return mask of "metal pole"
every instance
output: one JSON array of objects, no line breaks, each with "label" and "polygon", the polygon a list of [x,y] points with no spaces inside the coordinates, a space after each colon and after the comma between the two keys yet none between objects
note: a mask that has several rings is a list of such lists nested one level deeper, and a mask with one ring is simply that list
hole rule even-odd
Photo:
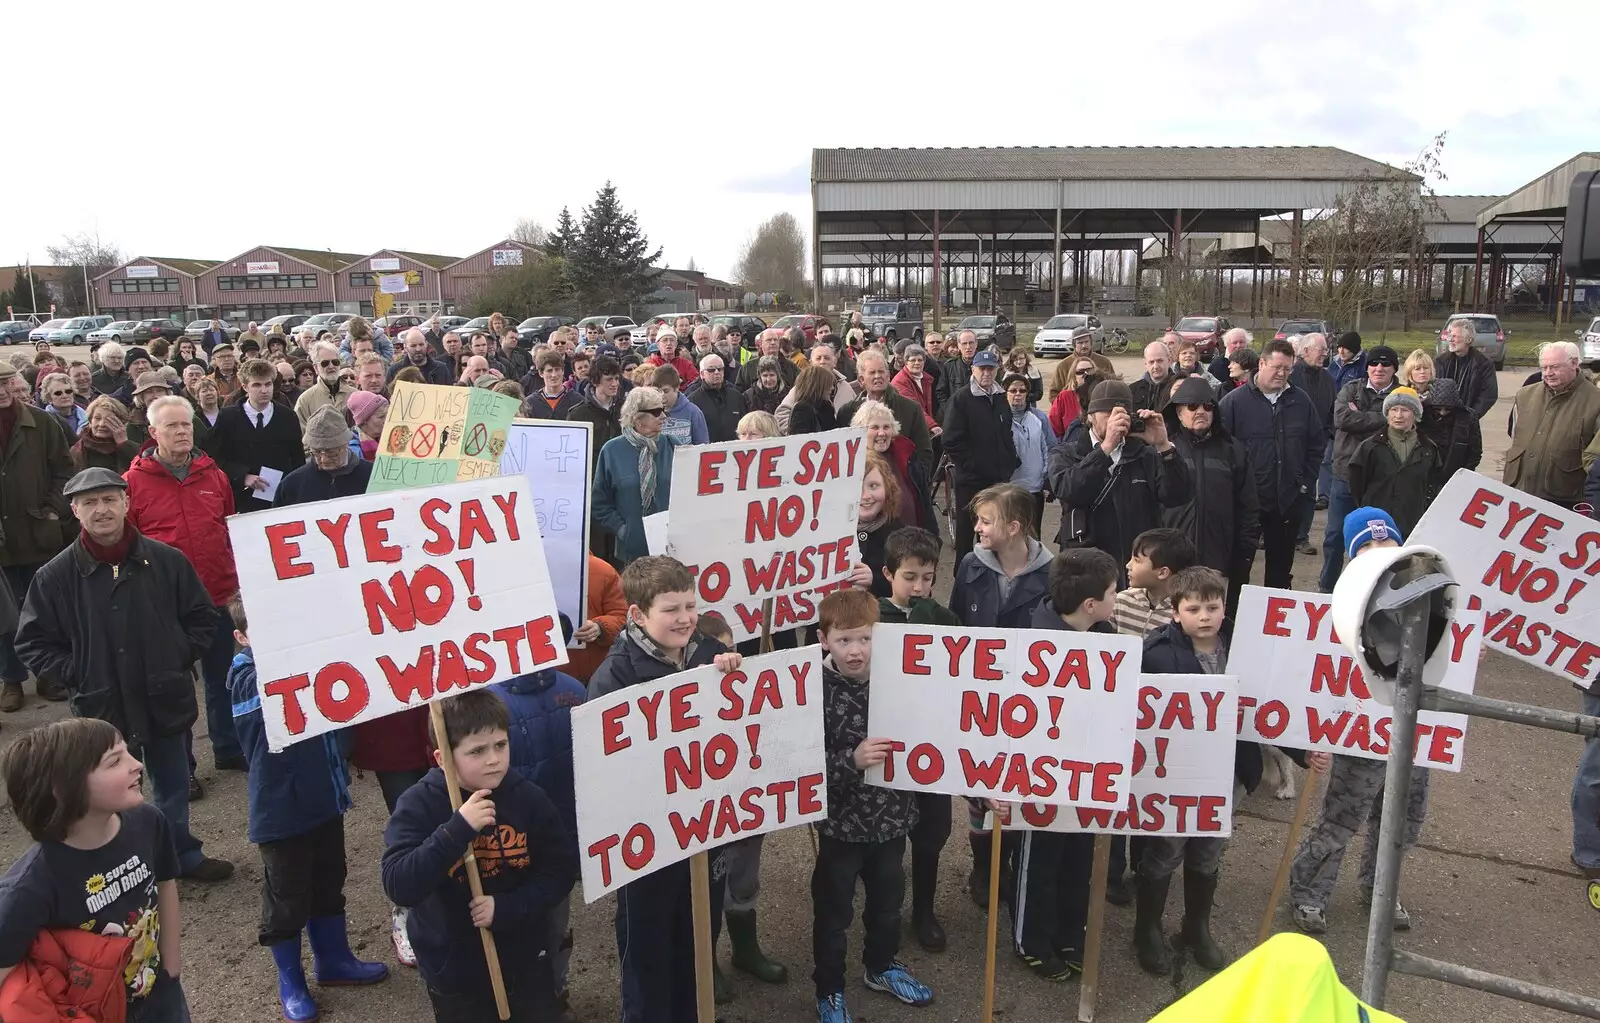
[{"label": "metal pole", "polygon": [[933,328],[936,332],[942,332],[942,305],[944,289],[941,271],[940,240],[941,227],[940,210],[934,209],[933,214],[932,262],[932,283],[934,295]]},{"label": "metal pole", "polygon": [[1401,950],[1394,950],[1392,954],[1391,968],[1395,972],[1442,981],[1593,1019],[1600,1019],[1600,999],[1580,995],[1429,958]]},{"label": "metal pole", "polygon": [[1484,234],[1484,230],[1480,227],[1477,234],[1476,256],[1474,273],[1472,311],[1477,311],[1481,308],[1479,304],[1482,281]]},{"label": "metal pole", "polygon": [[1362,980],[1362,1000],[1382,1009],[1390,970],[1394,915],[1407,825],[1406,814],[1415,753],[1417,720],[1422,686],[1422,673],[1427,654],[1427,627],[1430,605],[1427,599],[1415,599],[1403,609],[1401,644],[1392,718],[1391,744],[1385,779],[1374,886]]},{"label": "metal pole", "polygon": [[1600,718],[1582,714],[1493,699],[1485,697],[1429,687],[1423,690],[1420,707],[1435,712],[1464,714],[1593,738],[1600,738]]},{"label": "metal pole", "polygon": [[1055,216],[1052,273],[1053,280],[1052,295],[1052,316],[1060,313],[1060,295],[1062,283],[1061,265],[1062,245],[1062,224],[1064,192],[1064,181],[1058,179],[1058,199]]}]

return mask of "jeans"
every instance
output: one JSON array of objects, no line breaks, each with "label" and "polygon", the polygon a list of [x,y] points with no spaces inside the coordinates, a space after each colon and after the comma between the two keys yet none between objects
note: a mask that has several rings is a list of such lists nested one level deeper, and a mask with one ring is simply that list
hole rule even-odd
[{"label": "jeans", "polygon": [[[661,1020],[684,1021],[696,1019],[697,973],[691,899],[690,865],[686,860],[642,876],[617,890],[615,930],[621,976],[621,1023],[654,1023]],[[721,850],[711,850],[710,855],[712,946],[714,950],[721,927],[726,874]]]},{"label": "jeans", "polygon": [[819,850],[811,879],[813,910],[813,977],[817,998],[824,998],[845,989],[848,932],[854,916],[854,900],[858,877],[866,894],[862,917],[865,933],[862,961],[867,971],[880,972],[888,968],[898,954],[905,884],[904,859],[906,836],[900,836],[884,842],[847,842],[825,835],[818,835]]},{"label": "jeans", "polygon": [[547,956],[551,963],[554,993],[558,999],[565,995],[567,990],[570,962],[574,939],[571,927],[571,898],[570,893],[552,908],[547,918]]},{"label": "jeans", "polygon": [[1327,443],[1323,461],[1320,468],[1317,487],[1317,494],[1326,500],[1330,497],[1333,477],[1333,442],[1331,438]]},{"label": "jeans", "polygon": [[764,836],[759,834],[732,842],[722,848],[726,869],[725,912],[754,912],[760,888],[760,871]]},{"label": "jeans", "polygon": [[[29,671],[17,656],[14,649],[15,630],[0,633],[0,682],[20,684],[28,679]],[[3,572],[19,610],[23,605],[33,576],[42,565],[15,565],[3,567]]]},{"label": "jeans", "polygon": [[1347,481],[1334,477],[1329,495],[1329,501],[1323,546],[1323,562],[1319,585],[1322,592],[1331,593],[1342,572],[1344,561],[1344,539],[1343,526],[1345,517],[1356,508]]},{"label": "jeans", "polygon": [[204,858],[201,843],[190,831],[189,776],[187,732],[148,740],[143,746],[142,757],[156,807],[164,814],[173,833],[181,873],[186,874],[197,868]]},{"label": "jeans", "polygon": [[970,508],[971,502],[985,488],[968,484],[957,484],[952,487],[953,499],[956,504],[954,550],[955,562],[958,566],[962,558],[973,549],[975,520]]},{"label": "jeans", "polygon": [[158,977],[152,990],[143,998],[129,1002],[126,1017],[126,1023],[190,1023],[190,1015],[181,982],[163,971]]},{"label": "jeans", "polygon": [[233,622],[225,607],[215,607],[217,623],[211,647],[202,655],[201,666],[204,683],[207,727],[215,761],[243,757],[243,752],[233,720],[231,694],[226,680],[234,654]]},{"label": "jeans", "polygon": [[268,947],[284,941],[298,940],[309,919],[317,917],[343,916],[345,912],[346,853],[343,816],[337,817],[309,831],[283,839],[260,843],[258,849],[263,864],[262,909],[258,943]]},{"label": "jeans", "polygon": [[1264,569],[1264,585],[1271,588],[1291,589],[1294,554],[1294,540],[1300,519],[1302,507],[1311,501],[1310,494],[1303,494],[1285,510],[1262,508],[1260,512],[1260,524],[1263,541]]},{"label": "jeans", "polygon": [[[1573,827],[1573,858],[1579,867],[1587,869],[1600,868],[1600,739],[1590,738],[1586,743],[1574,781],[1571,796]],[[1600,715],[1600,696],[1587,691],[1583,696],[1583,712],[1588,715]]]}]

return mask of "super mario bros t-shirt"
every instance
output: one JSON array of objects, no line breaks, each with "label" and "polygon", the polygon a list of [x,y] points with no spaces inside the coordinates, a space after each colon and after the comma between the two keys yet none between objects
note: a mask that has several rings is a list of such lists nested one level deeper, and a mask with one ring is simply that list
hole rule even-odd
[{"label": "super mario bros t-shirt", "polygon": [[74,928],[102,935],[133,938],[132,952],[124,976],[129,998],[142,998],[152,990],[160,972],[160,923],[156,897],[158,883],[178,877],[179,870],[173,837],[165,817],[152,804],[146,803],[122,813],[120,830],[108,843],[94,850],[77,849],[58,842],[35,843],[0,879],[0,967],[12,967],[23,961],[40,930]]}]

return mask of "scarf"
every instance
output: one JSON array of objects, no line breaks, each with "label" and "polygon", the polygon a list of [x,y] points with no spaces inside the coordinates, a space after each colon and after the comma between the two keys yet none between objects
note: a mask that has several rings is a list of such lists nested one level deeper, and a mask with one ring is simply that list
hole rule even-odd
[{"label": "scarf", "polygon": [[80,537],[85,549],[95,561],[115,567],[121,565],[126,559],[130,551],[135,532],[131,528],[124,528],[118,540],[110,545],[101,545],[85,531],[80,531]]},{"label": "scarf", "polygon": [[698,633],[693,636],[678,658],[674,658],[661,646],[653,640],[643,628],[630,619],[625,627],[625,634],[628,639],[650,656],[669,665],[680,668],[686,666],[700,642]]},{"label": "scarf", "polygon": [[78,437],[78,445],[84,449],[104,455],[109,455],[115,453],[119,446],[112,437],[102,437],[94,434],[86,427]]},{"label": "scarf", "polygon": [[631,425],[622,427],[622,435],[630,445],[635,447],[638,455],[637,462],[642,510],[648,511],[653,505],[655,499],[657,486],[656,461],[657,438],[641,436]]}]

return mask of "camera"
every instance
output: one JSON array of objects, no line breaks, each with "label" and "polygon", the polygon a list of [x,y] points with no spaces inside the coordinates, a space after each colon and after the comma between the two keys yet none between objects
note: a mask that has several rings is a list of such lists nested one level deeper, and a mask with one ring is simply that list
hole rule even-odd
[{"label": "camera", "polygon": [[1575,175],[1570,188],[1563,238],[1563,262],[1565,271],[1573,277],[1589,277],[1600,276],[1600,172],[1587,171]]}]

